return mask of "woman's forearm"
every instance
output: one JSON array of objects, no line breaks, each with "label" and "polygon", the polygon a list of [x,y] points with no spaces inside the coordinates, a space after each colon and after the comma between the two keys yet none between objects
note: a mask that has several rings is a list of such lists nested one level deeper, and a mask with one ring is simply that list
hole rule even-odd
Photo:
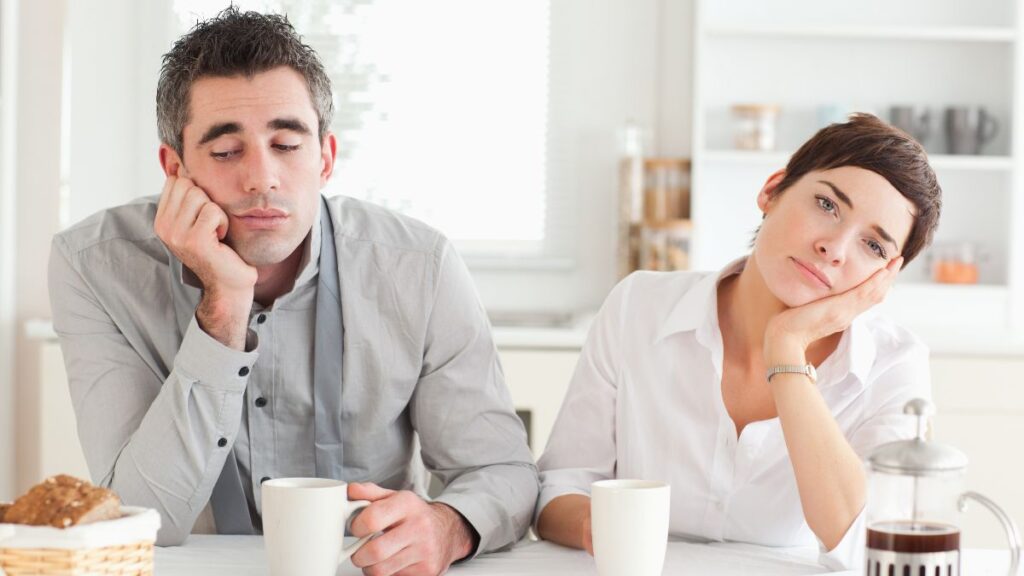
[{"label": "woman's forearm", "polygon": [[771,385],[787,448],[794,470],[804,515],[809,527],[829,550],[837,546],[862,509],[865,501],[866,481],[861,461],[844,436],[815,385],[804,375],[782,373],[772,377]]},{"label": "woman's forearm", "polygon": [[591,550],[590,537],[590,498],[586,496],[577,494],[567,494],[551,500],[544,508],[539,516],[537,528],[539,537],[568,547]]}]

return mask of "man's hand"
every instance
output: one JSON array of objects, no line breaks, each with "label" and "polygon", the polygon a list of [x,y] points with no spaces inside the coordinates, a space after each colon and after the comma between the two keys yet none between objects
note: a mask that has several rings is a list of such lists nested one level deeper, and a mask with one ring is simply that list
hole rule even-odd
[{"label": "man's hand", "polygon": [[412,492],[387,490],[371,483],[350,483],[348,487],[349,500],[370,500],[372,504],[359,513],[352,522],[351,531],[354,536],[361,537],[379,532],[384,533],[364,544],[352,557],[353,565],[362,568],[365,576],[436,576],[444,573],[452,563],[467,556],[473,551],[474,533],[462,516],[449,506],[439,503],[427,503]]},{"label": "man's hand", "polygon": [[254,287],[258,276],[256,269],[243,261],[234,250],[222,242],[227,233],[229,221],[224,211],[209,198],[205,192],[186,177],[168,176],[158,206],[154,226],[156,234],[179,260],[197,275],[203,286],[203,299],[195,313],[202,329],[226,346],[244,350],[249,311],[252,305]]},{"label": "man's hand", "polygon": [[800,363],[809,345],[818,340],[846,329],[856,317],[884,299],[897,275],[903,262],[903,257],[897,257],[862,283],[848,291],[783,311],[770,320],[765,332],[764,351],[765,362],[769,366],[786,363]]}]

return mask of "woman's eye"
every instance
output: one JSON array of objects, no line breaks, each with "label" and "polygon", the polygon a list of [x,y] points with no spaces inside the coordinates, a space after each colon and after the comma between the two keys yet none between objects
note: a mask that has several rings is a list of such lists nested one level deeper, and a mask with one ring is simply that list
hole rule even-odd
[{"label": "woman's eye", "polygon": [[886,254],[885,250],[881,244],[874,240],[868,240],[867,243],[869,247],[878,257],[882,258],[886,258]]},{"label": "woman's eye", "polygon": [[833,201],[826,197],[818,196],[817,200],[820,207],[827,212],[834,212],[835,209],[835,205]]}]

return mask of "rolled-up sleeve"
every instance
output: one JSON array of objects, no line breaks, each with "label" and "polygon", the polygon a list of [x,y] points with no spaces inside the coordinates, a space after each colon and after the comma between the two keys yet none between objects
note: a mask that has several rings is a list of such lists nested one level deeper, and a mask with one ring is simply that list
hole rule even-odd
[{"label": "rolled-up sleeve", "polygon": [[537,470],[527,444],[525,428],[515,413],[486,316],[466,267],[448,243],[442,240],[436,254],[435,296],[427,326],[423,368],[411,402],[411,420],[420,438],[424,465],[446,486],[436,500],[452,507],[460,513],[479,535],[479,543],[473,555],[512,546],[528,529],[538,490]]},{"label": "rolled-up sleeve", "polygon": [[238,431],[247,376],[257,358],[255,335],[250,333],[248,352],[229,349],[205,333],[193,317],[168,375],[159,374],[121,332],[81,274],[67,245],[57,236],[52,247],[49,266],[49,284],[54,326],[61,344],[82,447],[94,483],[113,489],[126,504],[154,508],[161,514],[162,524],[156,544],[171,545],[183,543],[210,495]]},{"label": "rolled-up sleeve", "polygon": [[616,468],[616,407],[620,352],[618,338],[621,333],[621,306],[630,282],[628,277],[611,292],[592,324],[568,389],[549,438],[545,451],[539,461],[541,492],[534,516],[535,524],[541,512],[553,499],[566,494],[590,495],[590,487],[593,482],[614,477]]}]

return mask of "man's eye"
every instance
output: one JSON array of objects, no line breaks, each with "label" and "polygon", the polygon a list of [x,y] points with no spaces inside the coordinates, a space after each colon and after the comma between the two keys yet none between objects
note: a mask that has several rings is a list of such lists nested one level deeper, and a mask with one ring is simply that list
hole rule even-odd
[{"label": "man's eye", "polygon": [[223,160],[231,158],[237,155],[241,151],[235,150],[220,152],[211,151],[210,155],[214,158],[219,160]]},{"label": "man's eye", "polygon": [[280,151],[289,152],[297,150],[301,147],[299,144],[294,145],[278,144],[274,144],[273,147]]},{"label": "man's eye", "polygon": [[835,208],[835,204],[829,199],[818,195],[817,200],[820,207],[827,212],[833,212]]}]

